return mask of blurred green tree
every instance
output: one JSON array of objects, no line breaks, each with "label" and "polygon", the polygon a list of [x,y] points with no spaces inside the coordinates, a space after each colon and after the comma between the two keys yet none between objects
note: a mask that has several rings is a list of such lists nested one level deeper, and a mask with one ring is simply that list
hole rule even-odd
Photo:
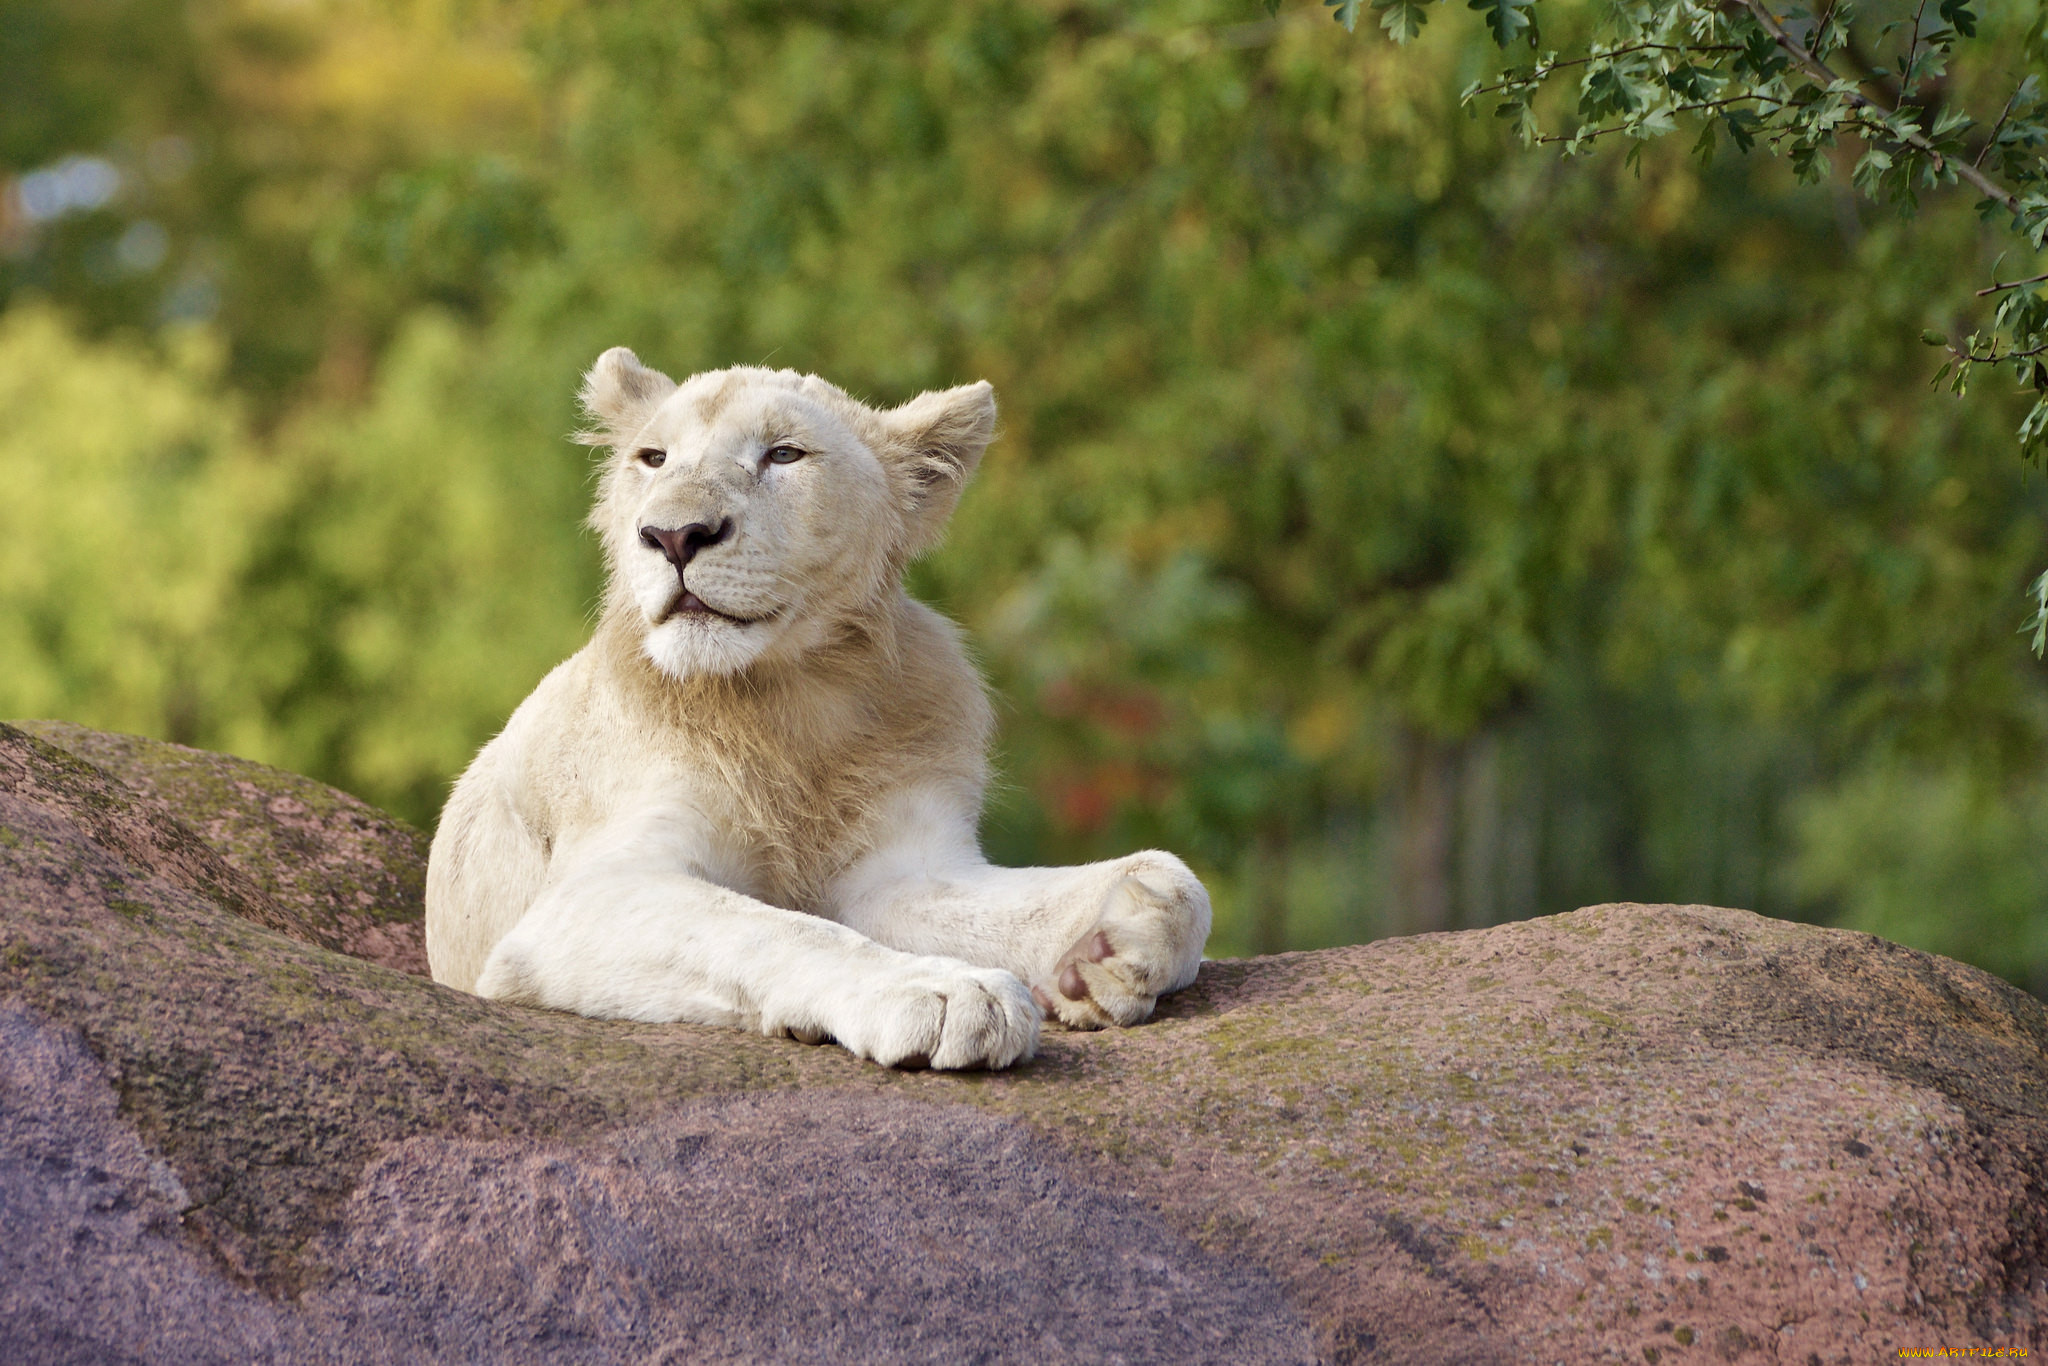
[{"label": "blurred green tree", "polygon": [[179,337],[165,357],[118,345],[88,346],[49,308],[19,305],[0,316],[0,541],[0,658],[5,660],[3,703],[9,716],[89,715],[102,725],[192,742],[221,738],[223,723],[248,703],[231,659],[213,647],[232,606],[243,550],[277,491],[250,448],[237,405],[218,391],[219,348],[200,336]]}]

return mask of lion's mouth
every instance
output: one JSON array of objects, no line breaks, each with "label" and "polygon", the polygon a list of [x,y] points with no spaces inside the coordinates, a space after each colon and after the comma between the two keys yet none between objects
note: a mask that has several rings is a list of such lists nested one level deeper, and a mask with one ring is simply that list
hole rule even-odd
[{"label": "lion's mouth", "polygon": [[693,592],[685,588],[678,597],[671,600],[658,617],[655,624],[660,625],[674,619],[705,621],[715,619],[743,626],[755,624],[768,620],[773,613],[758,617],[745,617],[722,611],[707,604]]}]

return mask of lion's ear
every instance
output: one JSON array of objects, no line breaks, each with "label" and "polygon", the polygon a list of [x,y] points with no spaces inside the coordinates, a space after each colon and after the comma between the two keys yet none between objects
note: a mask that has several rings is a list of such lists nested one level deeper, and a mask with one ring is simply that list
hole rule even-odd
[{"label": "lion's ear", "polygon": [[656,409],[677,387],[672,378],[642,365],[633,351],[624,347],[613,347],[602,354],[585,377],[579,397],[591,427],[577,437],[586,444],[615,444],[632,439]]},{"label": "lion's ear", "polygon": [[936,545],[966,482],[995,433],[996,407],[991,384],[982,381],[946,390],[928,392],[882,415],[893,441],[892,470],[905,485],[911,505],[910,536],[912,554]]}]

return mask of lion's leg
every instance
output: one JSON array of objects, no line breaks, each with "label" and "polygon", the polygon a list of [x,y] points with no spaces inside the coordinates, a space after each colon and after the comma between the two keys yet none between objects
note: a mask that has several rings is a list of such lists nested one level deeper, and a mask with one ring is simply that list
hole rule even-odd
[{"label": "lion's leg", "polygon": [[1040,1005],[1069,1026],[1084,1028],[1134,1024],[1149,1016],[1159,996],[1190,984],[1197,973],[1212,914],[1206,890],[1179,858],[1156,850],[1078,867],[1006,869],[989,865],[980,853],[970,824],[931,801],[906,801],[883,827],[885,838],[835,885],[831,899],[837,920],[878,942],[910,952],[940,954],[1010,971],[1028,983]]},{"label": "lion's leg", "polygon": [[913,955],[887,948],[840,924],[770,906],[672,869],[642,869],[612,863],[597,864],[550,887],[492,952],[477,982],[477,994],[601,1017],[738,1026],[814,1042],[828,1036],[853,1053],[890,1065],[928,1065],[939,1068],[1004,1067],[1033,1054],[1040,1016],[1024,986],[1009,974],[949,958]]},{"label": "lion's leg", "polygon": [[505,736],[489,743],[458,782],[445,807],[431,850],[426,887],[425,945],[434,980],[470,991],[491,949],[516,922],[547,881],[547,852],[520,820],[503,774],[509,755]]}]

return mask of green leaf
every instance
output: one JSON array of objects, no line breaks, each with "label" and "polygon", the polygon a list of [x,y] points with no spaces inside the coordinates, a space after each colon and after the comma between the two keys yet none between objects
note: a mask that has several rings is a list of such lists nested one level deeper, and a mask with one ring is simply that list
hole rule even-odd
[{"label": "green leaf", "polygon": [[1950,342],[1946,334],[1933,329],[1924,329],[1920,334],[1920,338],[1926,345],[1946,347]]},{"label": "green leaf", "polygon": [[1858,162],[1852,174],[1852,183],[1866,194],[1873,198],[1878,197],[1885,173],[1892,169],[1893,159],[1889,153],[1879,148],[1870,148]]},{"label": "green leaf", "polygon": [[1583,118],[1596,119],[1607,113],[1627,114],[1637,108],[1637,101],[1628,81],[1618,67],[1609,62],[1592,66],[1582,81],[1579,113]]},{"label": "green leaf", "polygon": [[1950,136],[1972,125],[1974,121],[1966,111],[1959,106],[1950,106],[1942,110],[1932,127],[1930,137],[1938,143],[1948,140]]},{"label": "green leaf", "polygon": [[1675,115],[1669,106],[1652,109],[1631,123],[1627,130],[1629,137],[1641,139],[1663,136],[1676,130]]},{"label": "green leaf", "polygon": [[[1405,44],[1419,35],[1426,21],[1425,5],[1429,0],[1373,0],[1374,8],[1381,11],[1380,26],[1396,44]],[[1335,4],[1341,12],[1345,7],[1356,11],[1356,0],[1323,0],[1327,4]]]},{"label": "green leaf", "polygon": [[1504,50],[1531,31],[1532,18],[1528,12],[1534,0],[1468,0],[1468,7],[1482,14],[1497,46]]},{"label": "green leaf", "polygon": [[1530,145],[1541,132],[1527,93],[1503,99],[1495,110],[1495,117],[1513,121],[1515,132],[1524,145]]},{"label": "green leaf", "polygon": [[1939,11],[1941,18],[1965,38],[1973,38],[1976,34],[1977,15],[1969,8],[1969,0],[1942,0]]},{"label": "green leaf", "polygon": [[[1958,398],[1966,395],[1969,387],[1973,366],[1972,362],[1966,357],[1954,362],[1954,374],[1950,386],[1950,393]],[[1974,352],[1977,340],[1975,333],[1964,341],[1965,353]]]},{"label": "green leaf", "polygon": [[1773,37],[1745,13],[1740,16],[1739,37],[1744,46],[1744,51],[1734,59],[1733,65],[1738,73],[1746,73],[1758,83],[1767,82],[1786,69],[1790,60]]},{"label": "green leaf", "polygon": [[1515,131],[1525,146],[1533,145],[1541,132],[1540,125],[1530,103],[1524,101],[1515,120]]},{"label": "green leaf", "polygon": [[1672,93],[1684,100],[1693,101],[1708,98],[1721,84],[1720,79],[1707,70],[1688,62],[1683,62],[1662,75],[1663,82]]},{"label": "green leaf", "polygon": [[1703,123],[1700,135],[1691,151],[1698,157],[1703,166],[1711,166],[1716,147],[1715,124],[1713,120],[1708,120]]},{"label": "green leaf", "polygon": [[1363,0],[1323,0],[1324,4],[1334,11],[1333,17],[1349,31],[1355,32]]},{"label": "green leaf", "polygon": [[2038,460],[2044,437],[2048,437],[2048,395],[2038,399],[2023,421],[2018,433],[2021,444],[2023,457]]},{"label": "green leaf", "polygon": [[2021,634],[2033,633],[2032,648],[2037,658],[2043,657],[2044,648],[2048,648],[2048,572],[2044,572],[2027,591],[2035,598],[2036,606],[2035,614],[2020,629]]},{"label": "green leaf", "polygon": [[1902,87],[1909,91],[1915,90],[1929,80],[1937,80],[1946,74],[1946,58],[1945,49],[1935,46],[1926,46],[1916,53],[1910,64],[1902,57],[1898,63],[1901,73]]}]

